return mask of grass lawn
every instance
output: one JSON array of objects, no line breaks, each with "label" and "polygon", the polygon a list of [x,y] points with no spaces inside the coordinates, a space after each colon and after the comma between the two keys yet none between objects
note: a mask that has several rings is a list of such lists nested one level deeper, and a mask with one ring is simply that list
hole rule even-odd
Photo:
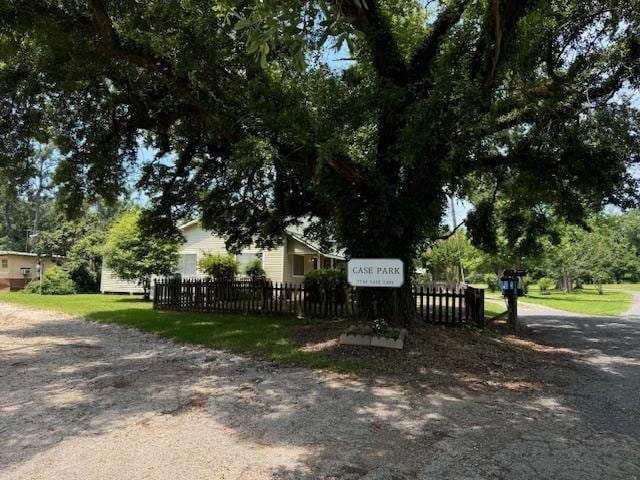
[{"label": "grass lawn", "polygon": [[504,302],[485,301],[485,306],[484,304],[485,312],[485,317],[493,318],[494,317],[505,312],[506,308]]},{"label": "grass lawn", "polygon": [[0,301],[84,316],[105,323],[125,324],[169,338],[184,342],[212,347],[240,353],[249,353],[256,357],[270,360],[283,364],[329,369],[342,372],[355,371],[364,367],[364,362],[350,359],[341,359],[323,352],[302,350],[302,342],[296,341],[296,335],[311,322],[293,317],[221,315],[153,311],[151,302],[145,302],[138,296],[89,294],[81,295],[47,296],[0,292]]},{"label": "grass lawn", "polygon": [[602,295],[598,294],[594,287],[590,286],[585,286],[584,290],[577,290],[571,293],[564,294],[563,292],[555,290],[550,291],[550,295],[541,295],[538,286],[531,286],[527,296],[519,299],[523,303],[533,303],[561,310],[590,315],[618,315],[623,314],[629,309],[632,298],[630,294],[619,291],[613,291],[607,288]]},{"label": "grass lawn", "polygon": [[604,289],[606,290],[627,291],[640,291],[640,284],[622,283],[624,284],[610,284],[604,285]]}]

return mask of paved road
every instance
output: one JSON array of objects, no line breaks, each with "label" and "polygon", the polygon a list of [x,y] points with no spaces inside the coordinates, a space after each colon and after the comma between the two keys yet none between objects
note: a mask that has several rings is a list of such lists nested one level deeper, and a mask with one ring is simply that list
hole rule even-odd
[{"label": "paved road", "polygon": [[458,479],[640,479],[639,364],[640,317],[597,319],[522,308],[529,329],[525,334],[550,362],[543,362],[536,374],[546,382],[545,389],[514,393],[504,390],[482,393],[461,389],[433,389],[427,384],[403,388],[373,379],[357,379],[303,369],[285,369],[220,352],[177,345],[133,330],[97,324],[52,313],[34,312],[0,304],[0,479],[260,479]]},{"label": "paved road", "polygon": [[600,430],[628,436],[632,439],[640,439],[640,294],[635,291],[633,303],[626,315],[618,317],[586,317],[576,314],[557,312],[552,314],[535,308],[523,307],[520,312],[528,328],[526,336],[541,344],[564,348],[573,352],[576,369],[575,374],[557,378],[558,372],[554,370],[540,372],[542,377],[551,382],[565,382],[563,396],[565,405],[587,417]]}]

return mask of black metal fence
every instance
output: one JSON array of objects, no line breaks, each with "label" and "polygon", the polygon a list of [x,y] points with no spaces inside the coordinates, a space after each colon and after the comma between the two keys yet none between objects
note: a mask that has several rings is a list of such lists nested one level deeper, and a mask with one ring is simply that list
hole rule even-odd
[{"label": "black metal fence", "polygon": [[[207,313],[278,314],[287,314],[326,318],[353,316],[358,316],[357,291],[351,288],[315,289],[305,289],[304,285],[263,281],[245,281],[221,282],[208,279],[171,279],[155,280],[153,298],[155,309]],[[451,325],[461,325],[464,321],[483,325],[484,317],[484,291],[469,287],[456,289],[438,288],[415,286],[413,290],[417,313],[422,320],[428,323]]]}]

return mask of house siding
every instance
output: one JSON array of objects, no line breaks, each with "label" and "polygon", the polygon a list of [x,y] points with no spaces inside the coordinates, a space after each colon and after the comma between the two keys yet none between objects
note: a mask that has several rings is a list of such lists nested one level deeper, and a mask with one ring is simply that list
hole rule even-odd
[{"label": "house siding", "polygon": [[[283,282],[285,253],[285,242],[283,245],[271,250],[263,250],[263,267],[269,279],[274,282]],[[283,241],[286,242],[286,237]]]},{"label": "house siding", "polygon": [[105,264],[103,267],[101,274],[101,280],[100,291],[103,293],[120,293],[139,294],[143,294],[143,289],[134,281],[129,281],[118,278],[112,270]]},{"label": "house siding", "polygon": [[[181,254],[197,254],[198,260],[206,253],[227,253],[224,239],[202,229],[197,224],[186,228],[183,232],[186,242],[181,250]],[[275,282],[283,282],[283,269],[284,245],[271,250],[258,249],[254,244],[249,247],[242,250],[245,253],[263,253],[263,267],[268,278]],[[203,273],[198,271],[199,276]]]},{"label": "house siding", "polygon": [[305,255],[305,274],[313,268],[312,259],[314,256],[319,255],[316,251],[295,239],[291,237],[287,236],[286,241],[286,250],[287,254],[285,256],[283,281],[289,283],[300,284],[304,281],[304,276],[293,276],[293,255]]},{"label": "house siding", "polygon": [[182,231],[186,241],[181,248],[181,253],[196,253],[199,257],[204,253],[215,252],[222,253],[226,253],[225,243],[223,238],[213,235],[209,232],[202,229],[196,225],[188,227]]}]

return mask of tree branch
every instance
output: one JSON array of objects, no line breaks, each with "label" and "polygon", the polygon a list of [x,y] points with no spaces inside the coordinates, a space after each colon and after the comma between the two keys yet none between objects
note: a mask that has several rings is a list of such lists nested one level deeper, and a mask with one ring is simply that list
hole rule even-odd
[{"label": "tree branch", "polygon": [[502,130],[525,124],[537,123],[554,119],[567,119],[578,114],[585,103],[600,100],[605,100],[619,90],[627,79],[640,74],[640,40],[632,37],[629,41],[629,51],[623,62],[608,78],[598,85],[580,91],[564,89],[563,95],[544,95],[540,94],[538,98],[542,99],[549,98],[554,99],[551,104],[544,104],[512,109],[499,117],[496,123],[498,130]]},{"label": "tree branch", "polygon": [[496,85],[499,68],[503,62],[507,48],[514,35],[519,20],[526,14],[530,1],[526,0],[517,1],[501,0],[492,0],[485,22],[483,30],[476,45],[476,50],[471,70],[472,76],[477,78],[486,96],[489,97]]},{"label": "tree branch", "polygon": [[466,220],[464,220],[457,225],[456,225],[452,231],[445,235],[440,236],[433,239],[434,241],[447,240],[453,236],[455,235],[459,228],[463,226],[466,222]]},{"label": "tree branch", "polygon": [[129,46],[125,47],[114,29],[107,11],[104,0],[89,0],[94,28],[99,42],[107,55],[161,75],[172,83],[185,101],[196,111],[212,123],[219,124],[220,118],[203,106],[203,102],[194,95],[192,86],[187,78],[177,74],[169,63],[137,48]]},{"label": "tree branch", "polygon": [[327,164],[341,177],[351,183],[353,183],[372,186],[369,177],[364,173],[359,170],[357,166],[353,164],[349,158],[345,157],[340,157],[338,158],[332,158],[327,160]]},{"label": "tree branch", "polygon": [[386,79],[397,85],[403,85],[407,83],[407,65],[392,34],[388,20],[380,11],[377,4],[377,0],[333,0],[337,7],[344,15],[351,18],[352,25],[358,30],[363,33],[372,55],[375,69],[379,77]]},{"label": "tree branch", "polygon": [[410,73],[413,80],[418,80],[426,73],[436,56],[439,48],[444,38],[447,34],[460,19],[471,0],[458,0],[447,7],[439,16],[432,26],[431,30],[414,54],[412,58],[410,69]]}]

